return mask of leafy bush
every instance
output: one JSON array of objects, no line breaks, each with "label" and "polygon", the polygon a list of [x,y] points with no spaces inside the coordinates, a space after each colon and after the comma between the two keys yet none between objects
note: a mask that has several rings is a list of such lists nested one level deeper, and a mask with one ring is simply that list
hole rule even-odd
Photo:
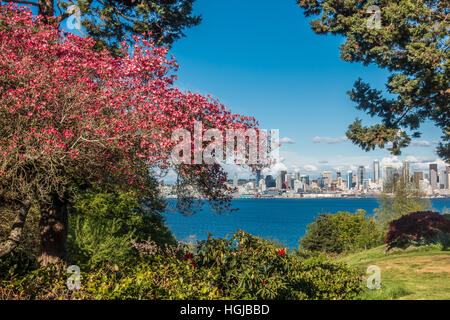
[{"label": "leafy bush", "polygon": [[446,219],[444,216],[437,212],[425,211],[427,212],[415,212],[411,213],[391,222],[389,225],[388,233],[386,234],[385,241],[389,248],[398,247],[406,247],[412,244],[418,245],[438,242],[442,241],[446,242],[450,231],[450,220]]},{"label": "leafy bush", "polygon": [[316,251],[328,253],[335,253],[352,252],[365,249],[369,249],[381,244],[383,235],[379,229],[374,218],[366,216],[364,210],[359,210],[355,213],[343,212],[339,212],[335,214],[325,213],[319,214],[315,221],[307,226],[306,235],[300,241],[301,248],[311,251]]},{"label": "leafy bush", "polygon": [[84,266],[81,270],[81,289],[73,291],[68,289],[66,283],[68,276],[63,267],[55,265],[33,271],[24,276],[13,276],[7,281],[0,282],[0,299],[226,299],[355,299],[361,290],[360,272],[343,264],[333,263],[323,257],[316,257],[305,259],[294,253],[289,252],[278,244],[240,232],[229,239],[209,239],[199,243],[191,253],[186,246],[168,246],[164,248],[159,247],[147,255],[141,254],[136,262],[121,267],[108,264]]},{"label": "leafy bush", "polygon": [[177,241],[165,225],[165,221],[161,214],[141,204],[138,196],[133,193],[84,193],[79,195],[70,210],[68,243],[69,247],[69,258],[72,264],[91,264],[106,263],[123,265],[138,254],[131,244],[133,240],[138,242],[143,241],[150,237],[154,241],[161,246],[168,244],[173,245]]},{"label": "leafy bush", "polygon": [[333,263],[323,257],[304,259],[297,255],[288,251],[276,243],[253,236],[240,231],[228,239],[215,239],[210,236],[207,240],[199,242],[196,255],[190,258],[198,267],[213,270],[214,282],[222,294],[232,299],[349,299],[355,297],[359,291],[360,280],[358,272],[345,265]]}]

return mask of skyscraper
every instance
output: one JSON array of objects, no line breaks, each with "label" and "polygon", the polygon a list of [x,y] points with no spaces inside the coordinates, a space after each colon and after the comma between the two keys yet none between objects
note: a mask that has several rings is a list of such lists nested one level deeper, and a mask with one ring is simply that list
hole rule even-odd
[{"label": "skyscraper", "polygon": [[375,160],[373,164],[373,171],[374,169],[373,175],[374,183],[378,183],[380,178],[380,165],[378,160]]},{"label": "skyscraper", "polygon": [[352,189],[353,179],[353,173],[352,171],[348,171],[347,176],[347,187],[349,190]]},{"label": "skyscraper", "polygon": [[438,175],[437,170],[438,172],[437,165],[438,164],[430,164],[429,167],[429,171],[430,171],[429,175],[430,179],[430,183],[432,190],[434,190],[438,188],[438,184],[437,181]]},{"label": "skyscraper", "polygon": [[385,182],[390,180],[393,179],[395,171],[395,170],[392,166],[388,166],[384,168],[385,170],[385,172],[383,178]]},{"label": "skyscraper", "polygon": [[410,181],[410,162],[406,160],[404,161],[403,162],[403,173],[402,171],[403,177],[407,180],[405,181]]},{"label": "skyscraper", "polygon": [[420,189],[420,180],[422,180],[424,179],[423,174],[423,172],[419,171],[415,171],[413,175],[413,179],[414,185],[416,189]]},{"label": "skyscraper", "polygon": [[362,185],[363,182],[366,177],[366,171],[364,166],[359,166],[357,174],[358,180],[358,184],[361,185]]},{"label": "skyscraper", "polygon": [[[286,179],[287,171],[282,171],[280,172],[281,182],[281,187],[279,188],[283,189],[286,189],[287,185],[286,187]],[[278,186],[277,187],[278,189]]]},{"label": "skyscraper", "polygon": [[329,187],[331,186],[332,178],[332,172],[328,171],[324,171],[322,174],[323,179],[324,177],[324,182],[325,186]]},{"label": "skyscraper", "polygon": [[282,189],[282,178],[281,174],[279,174],[276,179],[276,188],[278,189]]},{"label": "skyscraper", "polygon": [[238,177],[237,173],[235,173],[233,179],[233,188],[237,188],[238,186]]}]

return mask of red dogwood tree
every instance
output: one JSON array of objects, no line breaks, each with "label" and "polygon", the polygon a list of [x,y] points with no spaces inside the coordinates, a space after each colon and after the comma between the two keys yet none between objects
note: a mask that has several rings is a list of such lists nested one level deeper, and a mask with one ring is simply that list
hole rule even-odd
[{"label": "red dogwood tree", "polygon": [[[193,131],[194,121],[202,121],[205,130],[212,127],[223,130],[227,128],[248,129],[257,126],[254,118],[233,114],[217,101],[198,94],[181,92],[173,85],[177,63],[167,57],[167,49],[157,47],[142,38],[135,38],[136,45],[131,48],[124,44],[122,57],[113,56],[107,51],[95,52],[93,40],[61,32],[48,19],[44,22],[41,17],[34,17],[28,9],[11,6],[0,6],[0,202],[17,208],[17,217],[8,240],[0,245],[0,256],[9,252],[18,244],[29,207],[35,204],[39,206],[41,243],[40,262],[44,265],[65,259],[65,243],[67,228],[67,206],[75,189],[99,183],[124,189],[143,188],[145,177],[151,169],[166,169],[172,166],[170,156],[174,143],[171,139],[172,131],[182,128]],[[219,165],[179,165],[174,168],[185,183],[193,186],[205,197],[213,200],[216,205],[225,207],[223,189],[226,176]]]}]

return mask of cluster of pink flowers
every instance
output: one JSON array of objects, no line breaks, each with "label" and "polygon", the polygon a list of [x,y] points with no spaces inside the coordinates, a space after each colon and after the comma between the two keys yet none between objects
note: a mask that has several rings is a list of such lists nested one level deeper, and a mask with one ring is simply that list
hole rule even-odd
[{"label": "cluster of pink flowers", "polygon": [[[170,166],[170,153],[174,143],[170,137],[174,130],[181,128],[193,131],[194,120],[203,121],[205,132],[210,126],[221,130],[254,128],[257,124],[254,118],[231,113],[217,100],[190,92],[182,92],[173,85],[178,66],[175,60],[167,57],[167,49],[156,47],[152,42],[135,37],[137,44],[131,49],[123,42],[123,57],[114,57],[108,51],[94,52],[94,40],[59,31],[55,25],[43,23],[39,17],[33,17],[31,11],[12,5],[0,7],[0,20],[3,26],[0,30],[0,116],[4,124],[10,124],[13,132],[0,138],[0,152],[5,160],[10,162],[20,154],[20,161],[35,161],[57,163],[63,167],[78,170],[114,170],[132,184],[140,182],[141,171],[131,165],[136,159],[143,159],[151,166],[165,169]],[[223,175],[207,166],[196,167],[196,174],[210,171],[219,186],[227,180]],[[180,174],[190,174],[188,168],[178,170]]]}]

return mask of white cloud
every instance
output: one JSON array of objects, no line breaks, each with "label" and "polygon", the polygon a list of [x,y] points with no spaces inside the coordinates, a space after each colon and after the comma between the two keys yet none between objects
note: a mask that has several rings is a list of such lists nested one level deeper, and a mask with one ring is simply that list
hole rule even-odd
[{"label": "white cloud", "polygon": [[296,142],[296,141],[288,137],[284,137],[282,138],[278,141],[282,144],[295,144]]},{"label": "white cloud", "polygon": [[321,137],[317,136],[312,139],[312,141],[315,143],[319,143],[336,144],[344,142],[348,140],[348,138],[344,136],[339,137],[335,138],[329,137]]},{"label": "white cloud", "polygon": [[269,168],[267,168],[263,169],[262,173],[265,175],[270,175],[274,176],[278,175],[279,172],[284,171],[289,171],[287,166],[282,162],[280,161],[281,162],[277,162]]},{"label": "white cloud", "polygon": [[410,144],[410,146],[423,147],[428,147],[432,144],[428,141],[424,140],[412,140]]},{"label": "white cloud", "polygon": [[316,166],[309,164],[305,165],[304,164],[303,168],[305,171],[310,172],[314,171],[318,171],[318,168]]}]

